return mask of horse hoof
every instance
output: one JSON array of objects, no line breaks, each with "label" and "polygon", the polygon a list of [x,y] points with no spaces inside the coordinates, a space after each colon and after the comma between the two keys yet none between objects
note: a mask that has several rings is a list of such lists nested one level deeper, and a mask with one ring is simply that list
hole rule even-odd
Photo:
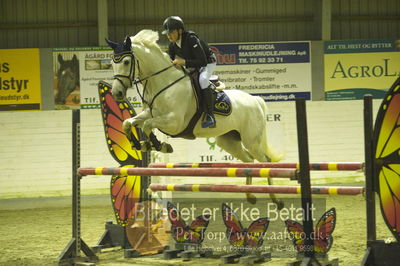
[{"label": "horse hoof", "polygon": [[172,153],[173,151],[173,149],[171,145],[167,143],[163,142],[162,145],[160,152],[165,153]]},{"label": "horse hoof", "polygon": [[136,141],[133,141],[128,138],[129,142],[130,140],[131,148],[134,150],[140,150],[141,152],[142,147],[141,143]]},{"label": "horse hoof", "polygon": [[151,143],[146,141],[142,141],[140,142],[141,146],[141,150],[142,152],[146,152],[151,151]]},{"label": "horse hoof", "polygon": [[247,199],[247,201],[251,204],[256,204],[257,200],[257,199],[254,194],[247,193],[246,195]]}]

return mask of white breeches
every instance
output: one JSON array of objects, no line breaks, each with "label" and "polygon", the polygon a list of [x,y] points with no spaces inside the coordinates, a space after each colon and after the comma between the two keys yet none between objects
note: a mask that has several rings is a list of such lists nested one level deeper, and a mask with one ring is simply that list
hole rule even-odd
[{"label": "white breeches", "polygon": [[209,80],[214,71],[214,70],[216,66],[216,62],[212,63],[207,64],[205,67],[200,68],[199,73],[199,80],[200,86],[202,89],[206,89],[210,84],[210,82]]}]

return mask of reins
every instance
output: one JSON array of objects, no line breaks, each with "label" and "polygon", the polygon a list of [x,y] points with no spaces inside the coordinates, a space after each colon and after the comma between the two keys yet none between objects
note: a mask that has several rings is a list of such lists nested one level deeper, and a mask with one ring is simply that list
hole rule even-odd
[{"label": "reins", "polygon": [[[129,74],[129,80],[131,84],[131,86],[135,85],[137,93],[138,93],[143,103],[147,104],[149,106],[151,115],[153,115],[152,110],[153,104],[156,98],[162,93],[180,81],[186,77],[188,75],[187,74],[182,67],[184,75],[166,86],[156,93],[153,97],[149,103],[144,97],[146,92],[147,86],[147,82],[149,79],[162,73],[175,66],[171,65],[164,68],[145,77],[136,79],[133,82],[132,80],[135,76],[135,70],[133,67],[133,76],[132,73],[132,67],[136,62],[138,67],[138,72],[140,72],[140,70],[139,61],[135,59],[133,52],[130,52],[131,58],[132,56],[133,61],[131,65],[131,70]],[[143,91],[141,94],[140,92],[138,84],[142,84],[143,86]],[[114,78],[119,76],[120,75],[115,75]],[[143,85],[143,81],[145,81],[144,85]]]},{"label": "reins", "polygon": [[[153,77],[160,74],[175,66],[171,65],[164,68],[147,76],[143,78],[139,78],[132,81],[135,76],[135,65],[137,62],[138,72],[140,71],[139,61],[135,59],[134,53],[130,51],[120,54],[114,56],[113,60],[118,63],[126,56],[130,56],[132,59],[131,67],[130,68],[129,75],[125,75],[119,74],[113,76],[114,79],[117,79],[123,86],[125,90],[129,87],[126,87],[120,78],[128,78],[131,86],[135,85],[137,92],[141,99],[143,103],[147,104],[150,108],[150,112],[152,115],[152,107],[155,100],[158,96],[169,88],[177,83],[183,79],[187,76],[187,72],[183,68],[184,75],[166,86],[156,93],[149,103],[144,97],[146,92],[148,80]],[[138,84],[142,84],[143,88],[143,92],[141,94],[139,89]],[[143,85],[142,81],[145,81],[144,85]]]},{"label": "reins", "polygon": [[138,79],[137,79],[132,83],[134,84],[141,83],[141,82],[146,80],[163,72],[174,66],[175,65],[171,65],[167,67],[162,69],[161,70],[154,73],[144,78]]},{"label": "reins", "polygon": [[151,110],[152,106],[154,102],[154,101],[156,98],[158,96],[163,92],[172,86],[177,83],[181,80],[187,76],[186,73],[186,72],[184,72],[185,74],[181,77],[168,85],[162,89],[158,92],[156,94],[152,99],[149,105],[150,110]]}]

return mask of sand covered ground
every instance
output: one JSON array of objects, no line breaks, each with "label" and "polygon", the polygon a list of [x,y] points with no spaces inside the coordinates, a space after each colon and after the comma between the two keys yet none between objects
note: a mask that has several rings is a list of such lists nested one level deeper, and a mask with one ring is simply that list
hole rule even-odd
[{"label": "sand covered ground", "polygon": [[[0,265],[52,265],[71,238],[71,215],[70,198],[48,198],[32,199],[0,200]],[[337,225],[333,234],[334,242],[330,253],[330,258],[339,258],[340,265],[359,265],[365,253],[366,245],[365,198],[361,196],[338,196],[314,197],[316,202],[320,202],[321,198],[326,210],[335,207],[337,212]],[[108,196],[87,196],[82,199],[81,224],[82,239],[90,246],[96,245],[104,230],[105,221],[115,219]],[[161,255],[126,259],[122,250],[116,249],[98,253],[100,260],[98,265],[214,265],[221,263],[219,258],[202,258],[185,261],[181,259],[164,260]],[[219,242],[227,246],[227,240],[211,239],[212,233],[225,230],[220,219],[216,219],[210,223],[208,230],[209,234],[205,239],[203,244],[211,246]],[[380,210],[377,204],[377,224],[378,239],[385,239],[391,236],[381,217]],[[288,262],[293,261],[293,257],[273,257],[273,259],[264,265],[284,265]],[[280,220],[271,221],[268,233],[278,232],[284,230],[284,225]],[[263,246],[277,248],[277,240],[265,239]],[[281,247],[287,247],[291,245],[290,239],[281,241]],[[284,202],[294,202],[293,198],[288,198]],[[250,222],[242,221],[244,227],[248,226]],[[260,200],[262,205],[265,201]],[[216,204],[221,204],[215,200]],[[320,216],[321,211],[316,216]]]}]

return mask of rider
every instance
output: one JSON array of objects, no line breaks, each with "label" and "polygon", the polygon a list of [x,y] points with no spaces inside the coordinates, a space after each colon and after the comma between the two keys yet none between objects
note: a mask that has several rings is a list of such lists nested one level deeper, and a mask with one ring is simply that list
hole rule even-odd
[{"label": "rider", "polygon": [[216,66],[216,58],[206,42],[200,39],[194,31],[185,31],[184,23],[180,17],[176,16],[171,16],[166,18],[163,24],[164,30],[161,34],[166,34],[170,42],[168,53],[174,65],[179,66],[185,66],[191,68],[195,68],[199,73],[199,81],[201,89],[201,95],[203,100],[204,117],[202,123],[202,128],[215,127],[216,123],[213,111],[213,101],[211,87],[209,80]]}]

